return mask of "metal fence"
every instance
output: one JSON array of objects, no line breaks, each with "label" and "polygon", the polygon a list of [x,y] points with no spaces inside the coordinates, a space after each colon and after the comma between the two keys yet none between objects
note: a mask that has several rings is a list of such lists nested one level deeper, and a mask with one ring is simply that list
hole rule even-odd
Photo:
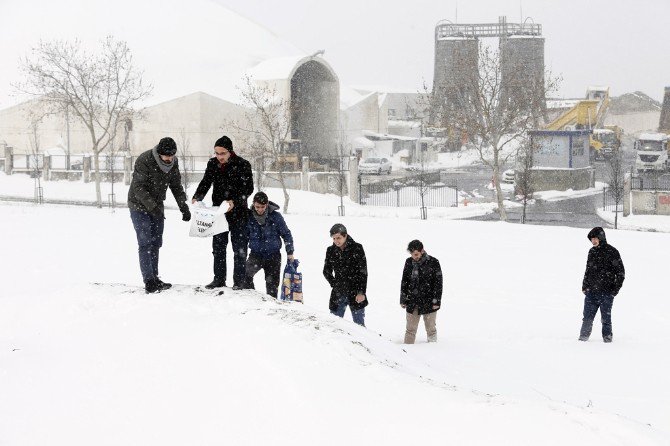
[{"label": "metal fence", "polygon": [[458,203],[458,192],[456,186],[437,182],[432,184],[426,184],[417,179],[405,179],[401,181],[381,181],[373,182],[368,180],[366,175],[360,175],[360,205],[399,207],[419,207],[423,205],[427,207],[456,207]]},{"label": "metal fence", "polygon": [[[603,209],[606,211],[619,212],[623,212],[623,188],[620,188],[618,195],[618,197],[615,189],[610,187],[605,187],[603,190]],[[617,204],[617,197],[620,200]]]},{"label": "metal fence", "polygon": [[631,189],[636,190],[653,190],[670,191],[670,174],[650,174],[646,175],[642,175],[631,177]]}]

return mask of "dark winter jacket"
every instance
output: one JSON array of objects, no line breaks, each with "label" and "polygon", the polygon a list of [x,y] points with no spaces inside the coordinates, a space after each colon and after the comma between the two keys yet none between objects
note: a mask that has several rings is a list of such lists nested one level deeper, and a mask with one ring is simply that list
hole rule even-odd
[{"label": "dark winter jacket", "polygon": [[439,260],[424,253],[419,262],[415,262],[411,257],[406,260],[403,271],[401,283],[400,304],[405,306],[407,313],[413,313],[415,309],[418,309],[418,314],[427,314],[436,311],[432,306],[440,306],[443,289],[443,278]]},{"label": "dark winter jacket", "polygon": [[247,230],[249,238],[249,249],[251,253],[263,258],[267,258],[274,254],[279,253],[282,245],[282,239],[285,241],[287,255],[292,255],[294,250],[292,235],[286,224],[282,215],[278,212],[279,206],[270,201],[266,210],[266,214],[264,224],[260,224],[258,220],[254,217],[255,211],[252,204],[250,209],[251,215],[247,223]]},{"label": "dark winter jacket", "polygon": [[583,292],[603,293],[610,294],[614,296],[618,294],[625,278],[625,271],[623,263],[619,253],[617,249],[607,243],[604,232],[601,228],[595,228],[589,233],[588,238],[598,237],[600,241],[599,245],[593,247],[589,250],[582,288]]},{"label": "dark winter jacket", "polygon": [[203,200],[213,184],[212,201],[213,206],[220,206],[223,201],[233,200],[234,208],[226,214],[228,221],[235,220],[244,220],[248,219],[248,210],[247,197],[253,193],[253,177],[250,163],[233,153],[226,164],[221,164],[215,157],[209,160],[204,175],[197,188],[193,198],[199,201]]},{"label": "dark winter jacket", "polygon": [[151,149],[144,152],[138,156],[135,162],[133,175],[128,194],[128,207],[132,210],[146,212],[161,217],[164,213],[164,204],[167,188],[170,188],[180,209],[189,209],[186,203],[187,197],[181,184],[181,178],[178,165],[178,159],[174,158],[172,168],[166,173],[162,170]]},{"label": "dark winter jacket", "polygon": [[352,237],[348,235],[343,250],[334,245],[329,246],[327,249],[323,272],[324,276],[332,288],[329,304],[330,311],[337,309],[339,296],[347,296],[351,310],[357,310],[363,308],[368,305],[367,295],[363,302],[359,303],[355,301],[356,294],[361,294],[365,295],[367,284],[367,263],[365,253],[362,245],[354,241]]}]

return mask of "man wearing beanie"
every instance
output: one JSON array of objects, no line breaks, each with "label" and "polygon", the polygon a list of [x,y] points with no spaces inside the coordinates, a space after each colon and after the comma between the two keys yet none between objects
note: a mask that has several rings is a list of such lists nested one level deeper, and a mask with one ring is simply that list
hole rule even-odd
[{"label": "man wearing beanie", "polygon": [[612,330],[611,313],[614,297],[619,293],[625,278],[625,269],[618,250],[607,242],[604,231],[602,227],[595,227],[588,233],[587,237],[593,245],[588,254],[586,269],[583,281],[582,290],[585,296],[582,325],[579,340],[588,341],[596,313],[600,308],[602,325],[602,334],[604,342],[608,343],[612,341]]},{"label": "man wearing beanie", "polygon": [[233,289],[244,289],[245,277],[245,265],[248,247],[247,222],[249,217],[248,198],[254,190],[253,177],[250,163],[235,153],[231,139],[224,135],[214,143],[214,157],[209,160],[203,178],[199,184],[191,202],[202,201],[213,185],[212,200],[213,206],[220,206],[225,201],[229,209],[225,214],[229,225],[229,231],[213,236],[214,278],[206,287],[211,289],[226,286],[227,269],[226,264],[226,251],[229,233],[233,251],[234,268],[233,277]]},{"label": "man wearing beanie", "polygon": [[367,263],[365,253],[362,245],[354,241],[343,224],[337,223],[329,230],[333,243],[327,248],[323,271],[324,276],[332,288],[329,304],[329,308],[332,314],[343,317],[348,305],[352,314],[353,321],[358,324],[364,326],[365,308],[369,303],[366,296],[367,278]]},{"label": "man wearing beanie", "polygon": [[191,216],[187,203],[187,197],[181,184],[181,179],[176,156],[177,146],[172,138],[166,137],[161,139],[156,147],[143,153],[137,157],[134,167],[134,172],[128,194],[128,205],[132,222],[137,235],[140,268],[147,293],[154,293],[171,287],[171,284],[161,281],[158,274],[159,249],[162,245],[162,237],[164,226],[164,202],[167,188],[170,188],[182,214],[182,221],[189,221]]}]

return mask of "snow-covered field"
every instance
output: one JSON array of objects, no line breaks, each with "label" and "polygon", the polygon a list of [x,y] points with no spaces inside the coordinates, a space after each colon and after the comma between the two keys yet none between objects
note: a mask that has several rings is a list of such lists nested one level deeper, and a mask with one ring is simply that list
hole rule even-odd
[{"label": "snow-covered field", "polygon": [[[598,320],[590,343],[577,342],[582,310],[581,281],[589,244],[584,229],[433,219],[345,217],[300,214],[302,207],[315,206],[322,196],[295,198],[295,212],[286,216],[304,275],[305,304],[278,304],[253,291],[226,291],[223,295],[196,293],[189,287],[156,295],[128,292],[141,285],[134,232],[127,211],[48,205],[0,204],[2,292],[0,296],[0,445],[295,444],[623,445],[670,445],[670,388],[667,384],[670,305],[665,278],[670,239],[666,234],[607,230],[608,240],[621,251],[628,277],[613,309],[614,343],[600,341]],[[438,343],[427,344],[420,330],[416,346],[402,345],[405,317],[397,302],[406,243],[415,237],[424,241],[427,251],[440,259],[445,275],[444,307],[438,314]],[[370,272],[366,329],[329,315],[327,308],[329,289],[321,273],[330,226],[340,219],[366,248]],[[177,210],[168,210],[160,267],[163,278],[177,284],[205,284],[211,279],[211,241],[190,238]],[[123,283],[129,286],[93,285]]]}]

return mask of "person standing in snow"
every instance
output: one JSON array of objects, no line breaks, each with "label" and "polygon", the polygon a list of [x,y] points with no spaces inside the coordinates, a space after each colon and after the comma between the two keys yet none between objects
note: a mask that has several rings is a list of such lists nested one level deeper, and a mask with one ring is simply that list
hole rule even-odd
[{"label": "person standing in snow", "polygon": [[580,341],[588,341],[596,313],[600,308],[602,325],[602,334],[604,342],[608,343],[612,341],[612,330],[611,313],[614,297],[619,293],[625,278],[625,269],[620,255],[617,249],[607,243],[603,227],[595,227],[587,235],[593,246],[589,251],[582,287],[582,291],[585,296],[582,325],[579,338]]},{"label": "person standing in snow", "polygon": [[187,203],[187,197],[181,184],[181,179],[176,156],[177,147],[173,138],[165,137],[160,140],[157,146],[139,155],[136,161],[127,200],[131,218],[137,236],[140,268],[147,293],[154,293],[170,288],[171,284],[163,282],[159,277],[158,269],[159,251],[162,245],[162,237],[164,226],[164,202],[167,188],[170,188],[182,214],[182,221],[190,221],[191,215]]},{"label": "person standing in snow", "polygon": [[215,142],[214,151],[215,156],[209,160],[203,178],[200,182],[193,197],[192,202],[202,201],[213,184],[212,201],[213,206],[219,206],[225,201],[229,208],[226,212],[226,217],[230,231],[219,234],[213,236],[214,280],[205,287],[209,289],[226,286],[226,250],[228,243],[229,232],[233,251],[234,268],[233,279],[233,289],[243,289],[245,280],[245,267],[248,246],[247,227],[249,212],[247,199],[253,191],[253,177],[250,163],[234,152],[232,140],[228,136],[223,136]]},{"label": "person standing in snow", "polygon": [[247,234],[249,241],[249,256],[246,263],[246,272],[245,288],[254,289],[253,278],[258,271],[264,270],[267,294],[277,299],[280,280],[282,238],[284,242],[288,260],[294,261],[294,251],[292,234],[288,228],[282,215],[278,212],[279,206],[269,200],[268,196],[263,192],[258,192],[254,196],[250,212],[251,216],[247,224]]},{"label": "person standing in snow", "polygon": [[323,271],[324,276],[332,288],[329,303],[329,308],[332,314],[343,317],[348,305],[352,314],[353,321],[358,324],[364,326],[365,308],[368,304],[368,300],[366,296],[367,278],[368,277],[366,256],[362,245],[358,243],[348,234],[345,225],[337,223],[330,230],[330,235],[334,243],[327,248]]},{"label": "person standing in snow", "polygon": [[441,304],[443,285],[443,276],[438,259],[427,254],[421,241],[413,239],[408,245],[407,249],[410,254],[405,263],[402,276],[400,295],[400,306],[406,310],[406,330],[404,344],[414,344],[419,323],[422,315],[427,333],[428,342],[437,342],[436,316]]}]

